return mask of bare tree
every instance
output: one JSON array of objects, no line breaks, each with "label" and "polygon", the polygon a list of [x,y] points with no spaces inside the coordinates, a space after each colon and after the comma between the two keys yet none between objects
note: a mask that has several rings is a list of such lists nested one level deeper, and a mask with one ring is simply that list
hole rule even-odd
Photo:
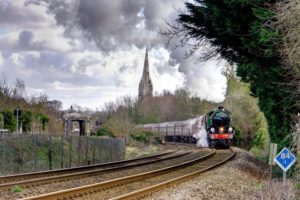
[{"label": "bare tree", "polygon": [[53,101],[48,101],[47,103],[48,107],[55,110],[56,111],[62,110],[63,106],[62,102],[58,100],[51,100]]},{"label": "bare tree", "polygon": [[24,97],[25,89],[25,85],[24,81],[20,79],[16,79],[15,84],[15,88],[13,90],[13,95],[14,97],[19,99]]},{"label": "bare tree", "polygon": [[282,36],[281,53],[285,58],[289,66],[293,67],[298,74],[300,74],[300,31],[299,33],[300,27],[300,0],[284,0],[279,2],[278,2],[275,8],[276,18],[277,19],[274,24],[277,29],[282,33],[283,37]]},{"label": "bare tree", "polygon": [[3,97],[1,98],[6,97],[10,97],[11,95],[11,91],[7,84],[7,80],[5,79],[1,80],[0,81],[0,98]]},{"label": "bare tree", "polygon": [[[168,29],[160,31],[160,34],[166,37],[167,41],[167,45],[174,46],[176,47],[174,48],[183,47],[189,47],[187,48],[186,48],[185,57],[189,57],[195,54],[196,52],[201,51],[201,54],[197,55],[199,61],[203,62],[214,59],[219,61],[220,57],[220,54],[219,56],[220,49],[217,47],[213,46],[210,44],[210,40],[206,37],[200,34],[198,35],[192,34],[187,28],[187,24],[183,25],[177,20],[176,24],[172,24],[167,22]],[[180,14],[184,14],[181,10],[180,12],[179,10]],[[192,28],[195,30],[198,28],[194,27]]]},{"label": "bare tree", "polygon": [[[298,89],[295,91],[295,95],[300,95],[300,48],[300,1],[296,0],[282,0],[277,3],[274,9],[276,20],[273,25],[282,35],[282,40],[280,46],[280,50],[282,55],[285,60],[285,65],[289,70],[291,74],[293,74],[295,78],[291,80],[291,84],[295,84]],[[300,101],[297,105],[300,107]]]},{"label": "bare tree", "polygon": [[103,109],[106,114],[107,112],[107,117],[110,117],[112,114],[116,112],[116,106],[114,102],[112,101],[110,101],[104,104],[104,109]]}]

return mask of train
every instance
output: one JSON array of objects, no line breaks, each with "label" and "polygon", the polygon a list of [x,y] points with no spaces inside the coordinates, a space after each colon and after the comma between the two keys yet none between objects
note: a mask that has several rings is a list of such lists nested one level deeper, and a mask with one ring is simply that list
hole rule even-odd
[{"label": "train", "polygon": [[205,119],[205,125],[207,133],[208,146],[213,147],[214,147],[218,145],[222,145],[226,147],[228,147],[231,145],[235,132],[232,126],[231,125],[231,121],[230,112],[224,109],[224,107],[220,106],[217,110],[211,111],[206,114]]},{"label": "train", "polygon": [[198,116],[194,118],[183,121],[177,121],[161,123],[153,124],[146,124],[142,125],[143,131],[158,132],[163,137],[163,141],[182,142],[195,143],[199,146],[206,147],[215,147],[220,146],[225,147],[229,147],[231,144],[235,134],[235,132],[231,124],[231,119],[230,112],[220,105],[217,109],[209,112],[206,115]]}]

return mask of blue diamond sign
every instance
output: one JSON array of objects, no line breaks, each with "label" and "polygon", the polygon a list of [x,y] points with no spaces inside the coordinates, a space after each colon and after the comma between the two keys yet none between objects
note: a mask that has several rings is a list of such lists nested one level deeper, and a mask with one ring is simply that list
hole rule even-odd
[{"label": "blue diamond sign", "polygon": [[296,162],[296,158],[287,148],[283,148],[285,149],[282,149],[280,153],[274,158],[274,162],[285,172]]}]

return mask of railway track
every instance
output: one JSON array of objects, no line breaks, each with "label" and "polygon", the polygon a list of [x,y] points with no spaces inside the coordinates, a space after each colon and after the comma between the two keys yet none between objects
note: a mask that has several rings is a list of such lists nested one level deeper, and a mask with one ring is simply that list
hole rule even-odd
[{"label": "railway track", "polygon": [[224,163],[233,157],[236,153],[230,149],[228,150],[215,150],[205,155],[200,156],[199,151],[194,152],[195,157],[185,162],[174,164],[174,165],[146,172],[132,175],[102,182],[64,190],[30,197],[24,199],[71,199],[76,198],[87,199],[130,199],[140,197],[168,186],[188,179]]},{"label": "railway track", "polygon": [[162,153],[144,157],[129,160],[125,160],[116,162],[107,163],[96,165],[85,166],[73,168],[59,170],[55,170],[49,171],[23,174],[19,174],[14,176],[10,176],[0,177],[1,184],[0,185],[0,191],[8,189],[8,190],[17,185],[23,188],[27,188],[46,184],[72,180],[86,177],[95,176],[108,172],[115,171],[121,169],[126,169],[159,162],[167,160],[175,159],[189,154],[195,148],[191,145],[179,145],[175,143],[171,145],[176,145],[177,149],[173,151],[169,151]]},{"label": "railway track", "polygon": [[119,200],[136,199],[145,197],[152,194],[153,193],[176,184],[178,184],[185,181],[193,178],[196,176],[200,175],[200,174],[212,169],[225,163],[231,159],[235,156],[235,152],[231,149],[229,150],[232,152],[227,155],[221,159],[218,157],[212,158],[213,162],[208,165],[203,165],[195,166],[196,170],[190,173],[188,173],[184,175],[172,178],[171,179],[166,181],[162,181],[158,183],[130,192],[114,197],[108,199],[112,200]]},{"label": "railway track", "polygon": [[168,145],[172,145],[176,148],[173,150],[169,150],[162,153],[154,154],[155,155],[145,156],[141,157],[127,160],[124,160],[113,162],[104,163],[91,165],[82,166],[69,168],[55,170],[51,170],[35,172],[26,173],[3,176],[0,176],[0,185],[3,184],[10,182],[13,182],[27,180],[36,178],[40,178],[53,176],[67,174],[85,171],[96,169],[111,167],[125,164],[130,163],[137,162],[145,160],[154,159],[158,159],[159,157],[168,155],[172,154],[181,150],[188,149],[193,150],[193,147],[189,147],[188,145],[184,146],[183,145],[179,145],[176,143],[168,143]]}]

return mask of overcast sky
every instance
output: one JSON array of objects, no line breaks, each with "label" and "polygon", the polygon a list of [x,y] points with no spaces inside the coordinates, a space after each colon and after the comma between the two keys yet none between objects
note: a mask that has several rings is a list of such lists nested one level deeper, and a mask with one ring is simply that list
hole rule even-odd
[{"label": "overcast sky", "polygon": [[138,93],[138,84],[142,75],[145,47],[149,47],[150,74],[153,82],[154,92],[160,93],[164,90],[173,91],[177,88],[186,87],[201,98],[218,102],[223,100],[226,87],[226,79],[221,74],[223,62],[218,63],[213,61],[205,63],[199,63],[196,57],[185,58],[185,48],[174,48],[176,42],[168,46],[165,45],[166,38],[159,34],[159,30],[166,28],[166,21],[173,22],[179,9],[184,9],[184,0],[48,0],[0,0],[0,79],[6,78],[12,85],[16,78],[24,80],[27,90],[27,95],[46,93],[52,99],[62,100],[64,109],[75,103],[81,106],[94,109],[103,106],[104,102],[126,95],[136,97]]}]

